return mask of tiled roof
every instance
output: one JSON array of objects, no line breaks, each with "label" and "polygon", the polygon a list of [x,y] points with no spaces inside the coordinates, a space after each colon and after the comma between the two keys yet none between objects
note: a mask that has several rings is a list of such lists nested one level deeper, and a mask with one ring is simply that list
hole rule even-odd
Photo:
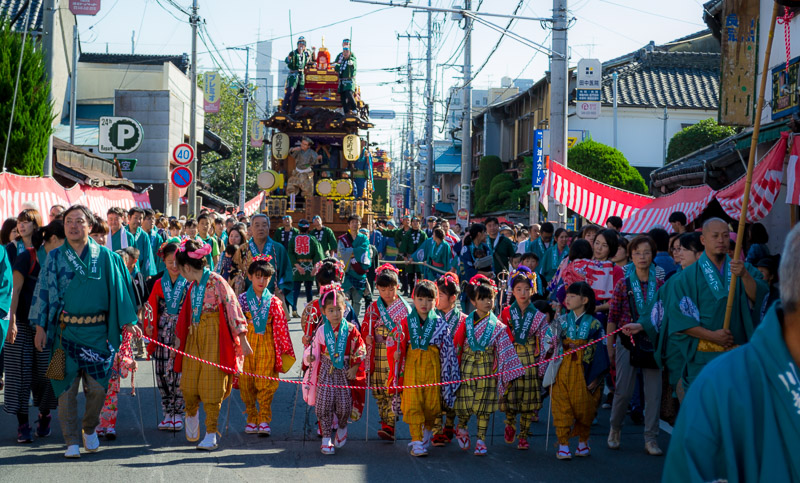
[{"label": "tiled roof", "polygon": [[174,55],[150,55],[130,54],[108,53],[96,53],[82,52],[79,58],[80,62],[108,64],[162,65],[166,62],[171,62],[183,72],[186,73],[189,67],[189,59],[188,54]]},{"label": "tiled roof", "polygon": [[651,51],[643,49],[629,62],[612,69],[604,70],[602,86],[604,103],[611,103],[613,99],[613,87],[612,72],[618,72],[618,106],[626,106],[684,108],[713,110],[718,109],[720,66],[721,58],[719,53],[683,52],[667,52]]},{"label": "tiled roof", "polygon": [[[17,18],[13,26],[14,30],[21,31],[25,28],[25,18],[28,6],[28,2],[24,0],[0,0],[0,18],[8,18],[12,19]],[[31,26],[30,30],[35,31],[42,31],[43,4],[43,0],[31,0],[32,4],[30,7],[31,17],[29,24]]]}]

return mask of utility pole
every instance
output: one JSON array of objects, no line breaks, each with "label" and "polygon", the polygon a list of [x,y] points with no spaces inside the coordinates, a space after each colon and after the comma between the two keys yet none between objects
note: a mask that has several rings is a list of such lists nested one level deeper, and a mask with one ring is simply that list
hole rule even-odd
[{"label": "utility pole", "polygon": [[[56,0],[45,0],[43,14],[43,32],[44,42],[43,49],[45,57],[45,66],[47,75],[47,79],[51,84],[48,97],[48,102],[52,105],[54,100],[52,84],[54,76],[54,68],[55,34],[55,22]],[[43,168],[43,175],[47,177],[52,177],[53,171],[53,162],[52,158],[53,148],[53,134],[48,135],[48,146],[45,160]],[[60,122],[61,118],[55,121]]]},{"label": "utility pole", "polygon": [[409,138],[407,142],[409,155],[408,159],[408,163],[410,170],[410,204],[412,214],[416,214],[416,169],[414,159],[414,132],[413,109],[413,77],[412,73],[410,49],[409,48],[407,66],[409,102],[408,109],[408,136]]},{"label": "utility pole", "polygon": [[240,183],[239,202],[240,210],[243,210],[246,199],[246,181],[247,175],[246,171],[247,165],[247,153],[249,128],[248,123],[248,117],[250,96],[249,85],[249,54],[250,46],[244,47],[228,47],[232,50],[244,50],[246,53],[246,66],[244,84],[242,91],[244,96],[242,138],[242,148],[240,172]]},{"label": "utility pole", "polygon": [[[433,215],[434,211],[433,200],[434,168],[433,145],[433,118],[434,114],[433,110],[432,73],[432,11],[428,10],[427,15],[427,49],[426,72],[426,116],[425,137],[427,150],[426,177],[424,196],[425,209],[422,215]],[[431,7],[431,0],[428,0],[428,6]]]},{"label": "utility pole", "polygon": [[[192,26],[192,59],[191,63],[190,126],[190,144],[197,153],[196,125],[197,107],[197,27],[199,18],[197,14],[198,8],[198,0],[193,0],[192,11],[190,18],[190,22]],[[197,181],[199,177],[197,170],[198,163],[195,156],[189,167],[193,175],[192,181],[188,188],[188,195],[187,214],[194,214],[196,217],[198,213],[197,206]]]},{"label": "utility pole", "polygon": [[[470,16],[465,16],[465,21],[464,63],[463,70],[464,81],[463,94],[462,125],[462,148],[461,171],[461,183],[459,195],[459,209],[463,209],[470,213],[471,211],[471,186],[472,156],[471,105],[472,101],[471,84],[471,36],[473,25],[473,18]],[[471,0],[465,0],[464,10],[467,11],[471,10]],[[461,221],[462,225],[466,227],[467,222]]]},{"label": "utility pole", "polygon": [[75,133],[77,118],[76,110],[77,106],[77,94],[78,72],[79,39],[77,21],[73,26],[73,49],[72,53],[73,57],[72,62],[72,74],[70,96],[70,132],[69,136],[70,140],[70,144],[74,145],[75,139]]},{"label": "utility pole", "polygon": [[[551,161],[567,166],[567,134],[568,130],[567,121],[567,101],[569,80],[568,65],[568,33],[567,0],[553,0],[553,26],[550,77],[551,100],[550,111],[550,131]],[[548,212],[548,218],[552,219],[554,214],[558,215],[558,220],[565,223],[566,210],[551,197],[550,206]]]}]

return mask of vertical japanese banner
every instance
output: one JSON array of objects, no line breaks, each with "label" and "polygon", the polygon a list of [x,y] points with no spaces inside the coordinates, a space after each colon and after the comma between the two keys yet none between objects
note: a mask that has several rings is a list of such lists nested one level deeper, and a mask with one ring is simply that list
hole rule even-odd
[{"label": "vertical japanese banner", "polygon": [[253,120],[251,125],[250,134],[250,147],[260,147],[263,145],[263,141],[266,134],[266,126],[259,120]]},{"label": "vertical japanese banner", "polygon": [[203,90],[204,96],[204,112],[209,113],[215,113],[219,112],[221,99],[220,94],[220,86],[221,80],[218,72],[211,71],[204,74]]},{"label": "vertical japanese banner", "polygon": [[756,79],[758,54],[756,33],[758,24],[760,2],[752,1],[725,1],[723,5],[723,13],[721,33],[721,48],[722,56],[719,119],[720,125],[753,126],[753,114],[757,100]]}]

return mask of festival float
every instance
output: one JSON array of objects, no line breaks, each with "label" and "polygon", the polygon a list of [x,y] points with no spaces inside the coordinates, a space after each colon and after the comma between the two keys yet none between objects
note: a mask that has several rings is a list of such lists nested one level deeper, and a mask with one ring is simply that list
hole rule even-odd
[{"label": "festival float", "polygon": [[[364,224],[372,221],[376,214],[373,196],[376,180],[373,170],[374,154],[370,149],[369,130],[375,126],[369,122],[369,107],[361,97],[360,87],[356,86],[354,93],[356,110],[344,113],[339,92],[339,77],[323,39],[318,53],[312,48],[312,61],[305,69],[305,87],[300,92],[295,112],[291,114],[282,109],[262,122],[267,128],[271,128],[271,169],[259,174],[259,186],[265,193],[265,212],[275,224],[285,215],[291,215],[295,221],[301,218],[311,219],[315,215],[321,216],[324,224],[338,234],[347,231],[347,219],[353,214],[361,215]],[[305,140],[310,142],[309,149],[314,151],[318,158],[310,168],[297,170],[297,158],[301,151],[292,151]],[[381,152],[379,176],[382,192],[388,192],[387,157]],[[379,215],[384,215],[388,206],[386,194],[382,194]]]}]

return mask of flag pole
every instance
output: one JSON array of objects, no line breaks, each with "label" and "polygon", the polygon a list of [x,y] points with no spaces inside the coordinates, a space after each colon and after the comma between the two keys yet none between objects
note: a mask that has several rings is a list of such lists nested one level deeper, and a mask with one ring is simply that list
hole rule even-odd
[{"label": "flag pole", "polygon": [[[745,228],[756,153],[761,122],[761,112],[763,108],[767,79],[769,72],[769,65],[779,4],[774,2],[761,77],[758,100],[754,115],[754,125],[752,134],[741,210],[733,259],[738,260],[741,255],[743,242],[745,234]],[[734,302],[737,280],[737,275],[732,275],[729,290],[723,329],[729,329]]]}]

